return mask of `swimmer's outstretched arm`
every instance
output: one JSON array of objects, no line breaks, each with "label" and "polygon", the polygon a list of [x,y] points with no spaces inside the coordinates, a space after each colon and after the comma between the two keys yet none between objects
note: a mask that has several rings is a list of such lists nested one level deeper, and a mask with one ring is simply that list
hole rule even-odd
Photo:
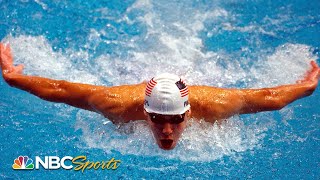
[{"label": "swimmer's outstretched arm", "polygon": [[312,67],[303,80],[297,82],[296,84],[286,85],[271,88],[253,89],[230,89],[218,88],[207,86],[189,86],[190,96],[189,94],[189,99],[192,109],[192,116],[199,119],[203,118],[208,121],[213,122],[217,120],[222,120],[236,114],[242,114],[255,113],[265,111],[279,110],[290,103],[298,99],[311,95],[318,85],[318,79],[320,75],[320,70],[316,63],[313,60],[311,63]]},{"label": "swimmer's outstretched arm", "polygon": [[[23,65],[14,66],[10,48],[0,43],[0,62],[3,77],[9,85],[26,91],[48,101],[68,104],[75,107],[100,113],[114,122],[126,122],[130,120],[134,120],[136,118],[141,119],[144,117],[142,111],[138,114],[136,109],[143,107],[143,97],[139,98],[141,95],[145,86],[145,84],[109,87],[89,85],[87,84],[73,83],[62,80],[55,80],[41,77],[22,75]],[[129,112],[135,104],[138,107],[133,108],[134,112]],[[140,96],[135,96],[135,94],[139,94]]]},{"label": "swimmer's outstretched arm", "polygon": [[250,113],[254,113],[262,111],[266,111],[277,110],[281,109],[292,102],[298,99],[311,95],[315,90],[318,84],[318,80],[320,76],[320,69],[315,61],[311,61],[311,69],[307,73],[304,79],[299,81],[295,84],[285,85],[272,88],[254,89],[240,90],[239,94],[242,98],[244,100],[241,108],[240,109],[240,113],[243,114]]}]

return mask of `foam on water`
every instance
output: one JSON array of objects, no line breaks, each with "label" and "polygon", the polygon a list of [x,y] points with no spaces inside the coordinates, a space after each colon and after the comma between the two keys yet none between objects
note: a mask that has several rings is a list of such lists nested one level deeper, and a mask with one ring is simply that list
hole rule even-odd
[{"label": "foam on water", "polygon": [[[60,52],[53,51],[53,49],[46,39],[42,36],[35,37],[29,36],[22,36],[16,37],[8,36],[2,41],[9,42],[13,52],[14,59],[16,64],[25,64],[24,73],[31,75],[35,75],[44,76],[49,78],[62,79],[77,82],[89,83],[94,84],[101,83],[97,77],[93,73],[87,72],[89,69],[81,67],[81,64],[85,63],[86,66],[89,63],[86,60],[86,53],[82,52],[72,52],[72,54],[63,54]],[[71,63],[80,58],[87,62],[79,62],[77,66]]]},{"label": "foam on water", "polygon": [[142,121],[131,122],[117,127],[99,115],[94,113],[89,113],[84,111],[80,111],[77,116],[76,129],[82,129],[84,140],[90,148],[101,148],[108,152],[116,150],[124,154],[130,154],[146,156],[158,156],[171,159],[179,159],[185,161],[211,161],[223,157],[224,155],[237,157],[237,153],[256,148],[259,143],[264,137],[264,133],[267,129],[266,126],[270,127],[270,123],[266,123],[258,126],[254,124],[247,126],[245,126],[238,116],[231,118],[220,126],[202,121],[201,122],[190,120],[186,129],[181,138],[179,143],[175,149],[170,151],[161,150],[155,142],[152,134],[146,122]]},{"label": "foam on water", "polygon": [[[283,84],[293,83],[304,75],[309,67],[309,61],[316,58],[310,51],[310,46],[299,44],[284,44],[276,48],[272,54],[263,52],[253,59],[247,59],[233,60],[234,55],[221,51],[213,52],[204,50],[204,44],[199,34],[205,27],[204,23],[209,20],[214,22],[227,21],[235,17],[231,13],[219,7],[208,10],[204,8],[195,9],[189,8],[177,8],[176,4],[161,6],[161,1],[153,2],[146,0],[140,0],[131,6],[119,21],[124,21],[130,24],[137,22],[143,23],[148,30],[142,37],[125,42],[113,41],[129,47],[128,56],[115,58],[108,55],[101,55],[92,59],[89,55],[89,50],[77,51],[70,49],[64,52],[57,50],[42,36],[31,36],[21,35],[16,37],[8,36],[3,40],[11,44],[16,62],[25,64],[25,73],[35,75],[78,82],[100,85],[117,85],[138,83],[164,71],[174,73],[186,78],[187,83],[209,85],[224,87],[234,87],[240,82],[244,82],[244,87],[249,88],[268,87]],[[177,147],[169,152],[158,148],[146,123],[141,121],[130,123],[117,127],[98,114],[81,110],[77,113],[75,129],[79,129],[83,132],[82,139],[86,144],[85,148],[100,148],[106,151],[116,150],[124,154],[130,154],[148,156],[157,156],[186,161],[211,161],[226,156],[234,156],[236,161],[239,157],[238,152],[259,148],[267,130],[273,127],[274,121],[272,117],[257,115],[252,117],[264,119],[263,123],[256,123],[257,119],[245,125],[239,116],[235,116],[229,119],[219,127],[205,122],[190,121]],[[101,43],[111,43],[101,39],[99,35],[107,33],[100,29],[92,29],[88,37],[88,44],[94,50]],[[230,23],[226,22],[222,26],[225,30],[240,31],[249,31],[259,29],[261,33],[275,35],[274,32],[268,32],[257,26],[239,27],[233,27]],[[132,19],[129,14],[135,11],[143,11],[142,15]],[[157,5],[157,9],[152,8]]]}]

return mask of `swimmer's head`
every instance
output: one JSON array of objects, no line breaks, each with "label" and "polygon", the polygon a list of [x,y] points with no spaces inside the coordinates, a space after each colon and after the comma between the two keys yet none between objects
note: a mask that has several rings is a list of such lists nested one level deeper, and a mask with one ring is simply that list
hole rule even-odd
[{"label": "swimmer's head", "polygon": [[167,150],[172,149],[176,146],[177,142],[186,126],[186,122],[190,116],[190,107],[188,99],[189,91],[187,85],[178,76],[171,74],[166,73],[155,77],[150,80],[146,88],[145,95],[145,100],[144,104],[145,114],[147,118],[147,121],[151,128],[155,138],[160,148]]},{"label": "swimmer's head", "polygon": [[154,113],[166,115],[171,115],[182,114],[189,110],[190,106],[188,100],[189,91],[187,86],[183,80],[174,74],[165,73],[151,79],[148,83],[145,92],[145,99],[144,106],[145,110],[149,113]]}]

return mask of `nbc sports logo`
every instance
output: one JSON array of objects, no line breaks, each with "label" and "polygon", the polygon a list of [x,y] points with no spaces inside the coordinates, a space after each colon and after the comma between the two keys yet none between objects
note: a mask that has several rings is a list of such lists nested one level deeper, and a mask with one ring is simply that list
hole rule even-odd
[{"label": "nbc sports logo", "polygon": [[[13,163],[12,168],[15,170],[34,170],[32,169],[39,170],[41,165],[43,169],[51,169],[49,170],[64,168],[62,169],[69,170],[73,168],[74,168],[75,171],[79,171],[80,169],[83,173],[86,169],[91,169],[98,170],[96,169],[108,170],[112,169],[113,170],[117,169],[119,165],[122,162],[119,160],[115,160],[115,158],[112,158],[108,161],[89,161],[86,156],[78,156],[74,158],[70,156],[65,156],[61,158],[57,156],[45,156],[44,158],[38,157],[40,156],[35,156],[35,161],[34,161],[30,158],[27,156],[20,156],[14,160],[14,165]],[[72,165],[68,165],[67,166],[66,161],[70,161]]]},{"label": "nbc sports logo", "polygon": [[12,166],[13,169],[18,170],[32,170],[34,167],[33,160],[27,156],[20,156],[14,160],[14,164]]}]

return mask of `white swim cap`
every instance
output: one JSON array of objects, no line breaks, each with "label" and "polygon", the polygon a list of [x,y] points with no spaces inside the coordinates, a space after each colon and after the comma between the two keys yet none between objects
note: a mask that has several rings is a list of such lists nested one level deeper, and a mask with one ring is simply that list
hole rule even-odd
[{"label": "white swim cap", "polygon": [[182,114],[189,110],[190,106],[188,101],[188,97],[189,91],[187,86],[183,80],[174,74],[165,73],[151,79],[148,84],[145,91],[145,99],[144,106],[145,110],[149,113],[154,113],[168,115],[173,115]]}]

